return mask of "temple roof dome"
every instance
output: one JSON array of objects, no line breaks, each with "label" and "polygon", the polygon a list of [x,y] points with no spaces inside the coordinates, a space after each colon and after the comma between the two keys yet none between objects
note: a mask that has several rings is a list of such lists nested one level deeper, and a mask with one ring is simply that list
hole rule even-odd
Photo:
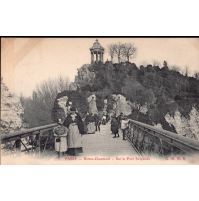
[{"label": "temple roof dome", "polygon": [[98,41],[98,40],[97,38],[93,45],[90,49],[91,50],[99,50],[104,51],[104,49],[100,44]]}]

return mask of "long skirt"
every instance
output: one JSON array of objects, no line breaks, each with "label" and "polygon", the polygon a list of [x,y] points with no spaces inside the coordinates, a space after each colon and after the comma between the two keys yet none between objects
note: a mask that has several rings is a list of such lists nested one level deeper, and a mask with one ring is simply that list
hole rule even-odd
[{"label": "long skirt", "polygon": [[55,151],[59,152],[63,152],[67,151],[67,141],[66,137],[67,133],[66,135],[62,135],[59,139],[59,137],[55,137]]},{"label": "long skirt", "polygon": [[102,124],[105,125],[106,125],[106,119],[102,119]]},{"label": "long skirt", "polygon": [[69,128],[68,139],[68,149],[67,153],[70,154],[72,154],[83,153],[82,146],[81,137],[81,133],[80,135],[78,127],[79,126],[75,125],[70,124]]},{"label": "long skirt", "polygon": [[94,134],[95,132],[95,122],[89,122],[87,126],[88,132],[86,133],[90,134]]},{"label": "long skirt", "polygon": [[86,123],[87,122],[83,121],[84,130],[84,134],[86,134],[88,130],[87,127]]},{"label": "long skirt", "polygon": [[118,134],[119,130],[118,129],[118,125],[116,125],[112,124],[111,126],[111,130],[113,134]]}]

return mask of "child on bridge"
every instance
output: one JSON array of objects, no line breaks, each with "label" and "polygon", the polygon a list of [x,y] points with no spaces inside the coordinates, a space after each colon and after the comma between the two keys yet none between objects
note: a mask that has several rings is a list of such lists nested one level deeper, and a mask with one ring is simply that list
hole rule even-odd
[{"label": "child on bridge", "polygon": [[64,154],[65,151],[66,153],[67,149],[67,138],[66,138],[68,133],[68,129],[65,127],[61,125],[60,125],[53,130],[55,138],[55,150],[58,154],[58,158],[60,158],[60,156]]}]

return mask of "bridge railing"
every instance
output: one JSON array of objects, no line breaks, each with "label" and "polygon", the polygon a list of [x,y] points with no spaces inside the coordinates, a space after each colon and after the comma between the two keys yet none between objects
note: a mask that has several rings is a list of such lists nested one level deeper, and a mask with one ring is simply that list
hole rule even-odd
[{"label": "bridge railing", "polygon": [[191,139],[178,134],[174,133],[161,129],[156,128],[153,126],[148,125],[134,120],[129,120],[129,126],[126,133],[127,138],[132,144],[139,153],[144,156],[150,156],[154,155],[159,156],[166,156],[164,157],[171,156],[193,156],[198,158],[199,154],[199,141],[193,140]]},{"label": "bridge railing", "polygon": [[44,155],[44,153],[46,149],[49,145],[54,143],[53,129],[59,125],[55,123],[43,126],[33,128],[21,131],[17,131],[12,133],[6,134],[1,134],[1,143],[2,151],[4,151],[5,155],[14,155],[20,156],[21,152],[30,153],[36,156],[36,157],[40,157],[42,152]]}]

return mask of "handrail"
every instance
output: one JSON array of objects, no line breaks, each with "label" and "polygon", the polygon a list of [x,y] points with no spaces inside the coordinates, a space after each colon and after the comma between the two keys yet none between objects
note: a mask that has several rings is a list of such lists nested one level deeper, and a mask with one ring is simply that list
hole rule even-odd
[{"label": "handrail", "polygon": [[[141,130],[152,136],[169,144],[183,151],[184,152],[188,153],[191,155],[199,154],[199,141],[194,140],[183,136],[172,132],[157,128],[156,128],[153,126],[146,124],[133,120],[129,119],[129,124],[133,124],[139,130]],[[144,136],[142,133],[142,139],[144,142]],[[136,139],[137,141],[139,140],[137,139]],[[143,142],[142,143],[143,145]]]},{"label": "handrail", "polygon": [[54,127],[58,125],[57,123],[53,123],[55,124],[51,124],[37,127],[21,131],[17,131],[12,133],[5,134],[1,134],[1,144],[5,143],[7,141],[12,141],[18,139],[16,138],[21,138],[32,135],[35,132],[47,129]]},{"label": "handrail", "polygon": [[[4,149],[6,150],[7,149],[12,153],[13,148],[15,147],[15,152],[17,156],[19,156],[22,154],[20,153],[26,151],[24,152],[34,153],[35,156],[39,158],[41,157],[41,150],[43,151],[42,154],[43,157],[47,146],[53,143],[54,139],[52,141],[52,136],[53,132],[52,131],[54,127],[58,126],[57,122],[53,124],[51,124],[37,127],[21,131],[17,131],[12,133],[4,134],[1,135],[1,144],[5,144],[8,142],[12,142],[14,143],[10,145],[12,146]],[[26,139],[24,138],[29,137],[29,141],[28,143],[24,143],[26,142],[22,139]],[[22,150],[21,148],[22,144],[24,148],[25,146],[25,150]],[[47,131],[48,133],[47,137],[46,135],[42,135],[45,133],[46,134]],[[26,146],[32,146],[31,148]],[[45,140],[43,143],[43,139]]]}]

